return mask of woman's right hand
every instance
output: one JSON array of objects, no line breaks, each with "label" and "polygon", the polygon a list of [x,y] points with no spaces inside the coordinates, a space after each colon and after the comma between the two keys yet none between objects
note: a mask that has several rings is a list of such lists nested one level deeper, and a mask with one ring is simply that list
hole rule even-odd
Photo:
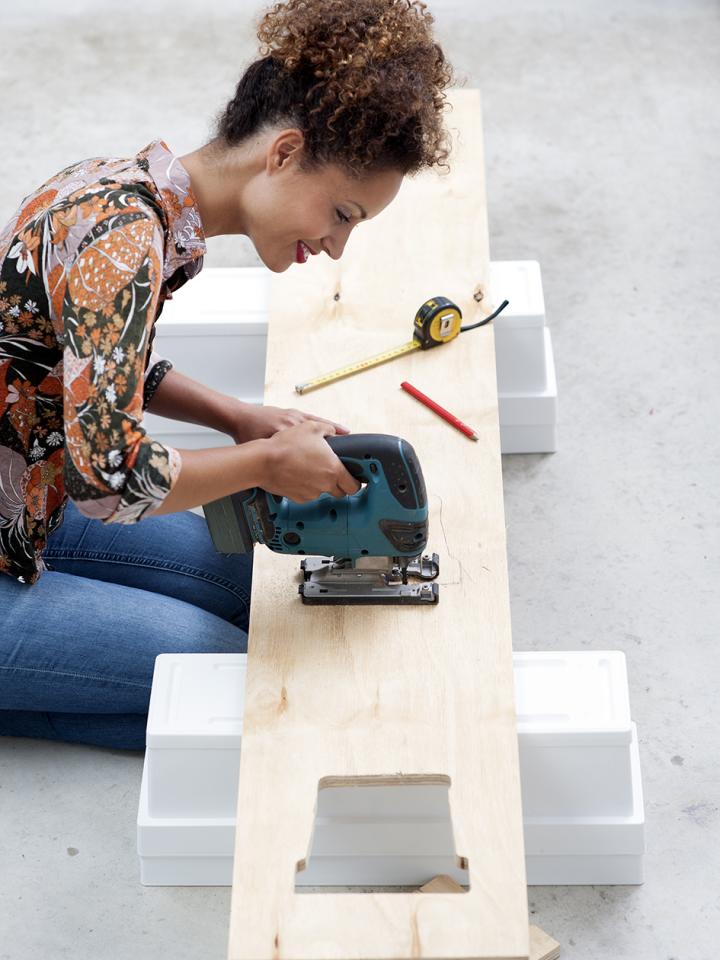
[{"label": "woman's right hand", "polygon": [[260,486],[273,494],[286,497],[294,502],[303,503],[313,500],[325,493],[340,497],[357,492],[361,485],[347,470],[324,438],[335,433],[331,425],[325,422],[309,420],[296,426],[280,431],[265,441],[266,453],[264,475]]}]

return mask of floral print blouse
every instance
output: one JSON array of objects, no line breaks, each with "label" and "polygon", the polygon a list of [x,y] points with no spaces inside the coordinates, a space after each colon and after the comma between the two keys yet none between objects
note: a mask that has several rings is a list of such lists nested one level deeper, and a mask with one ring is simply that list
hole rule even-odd
[{"label": "floral print blouse", "polygon": [[60,525],[66,501],[70,496],[84,515],[107,522],[135,523],[162,502],[180,471],[179,452],[150,438],[143,429],[143,412],[171,363],[152,352],[155,320],[172,292],[200,271],[206,247],[199,213],[187,171],[162,140],[155,140],[131,159],[93,158],[67,167],[27,197],[0,234],[0,571],[28,584],[35,582],[44,568],[42,553],[49,535]]}]

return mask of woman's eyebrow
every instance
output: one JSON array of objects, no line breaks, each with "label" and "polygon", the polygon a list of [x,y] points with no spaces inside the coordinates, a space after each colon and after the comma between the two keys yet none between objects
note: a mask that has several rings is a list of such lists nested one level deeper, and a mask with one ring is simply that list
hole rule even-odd
[{"label": "woman's eyebrow", "polygon": [[366,219],[367,215],[363,207],[356,201],[349,201],[352,203],[359,208],[359,209],[361,213],[361,219]]}]

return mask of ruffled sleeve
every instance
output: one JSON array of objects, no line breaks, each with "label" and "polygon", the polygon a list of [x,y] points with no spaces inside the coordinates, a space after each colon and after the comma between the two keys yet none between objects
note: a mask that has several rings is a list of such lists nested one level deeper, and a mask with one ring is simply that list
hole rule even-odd
[{"label": "ruffled sleeve", "polygon": [[65,447],[64,470],[65,489],[84,515],[108,522],[132,523],[153,512],[169,493],[180,471],[180,453],[148,436],[142,424],[148,389],[153,392],[171,365],[169,361],[147,362],[162,279],[163,233],[157,214],[136,198],[120,190],[105,196],[103,215],[80,246],[68,276],[62,311],[64,338],[64,395]]}]

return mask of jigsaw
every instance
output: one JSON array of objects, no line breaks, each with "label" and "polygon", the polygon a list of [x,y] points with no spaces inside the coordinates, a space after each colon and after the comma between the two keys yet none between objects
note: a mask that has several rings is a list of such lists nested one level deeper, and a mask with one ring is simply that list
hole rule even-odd
[{"label": "jigsaw", "polygon": [[298,589],[304,604],[425,604],[438,602],[439,555],[423,555],[428,539],[428,504],[422,471],[413,447],[401,437],[382,434],[352,434],[326,437],[327,442],[351,474],[363,485],[355,494],[339,498],[327,494],[302,505],[259,488],[242,491],[205,505],[203,509],[216,550],[225,553],[248,553],[258,542],[279,553],[304,555],[301,564],[303,580]]}]

